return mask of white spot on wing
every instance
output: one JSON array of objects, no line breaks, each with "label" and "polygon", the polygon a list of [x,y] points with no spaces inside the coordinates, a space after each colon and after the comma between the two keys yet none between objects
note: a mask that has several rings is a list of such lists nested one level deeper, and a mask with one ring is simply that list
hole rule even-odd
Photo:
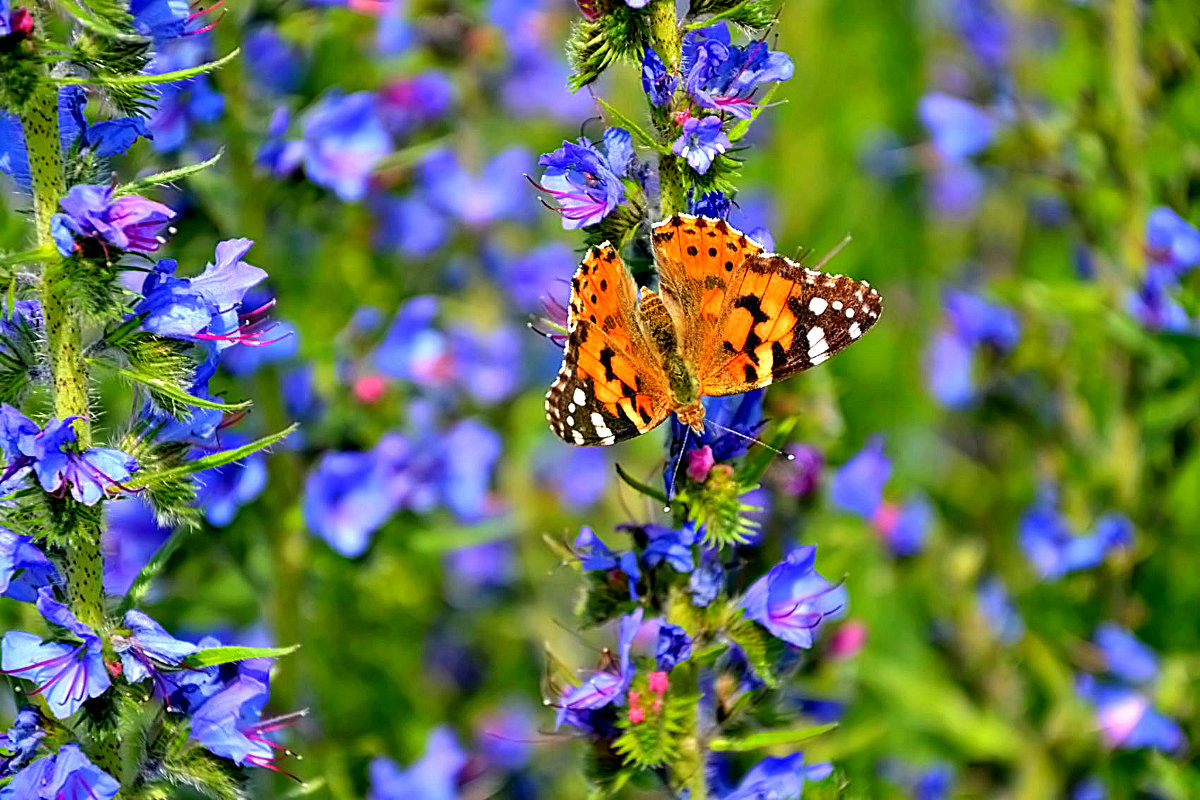
[{"label": "white spot on wing", "polygon": [[807,331],[807,338],[810,344],[814,344],[818,341],[824,339],[825,334],[822,327],[816,326]]},{"label": "white spot on wing", "polygon": [[828,302],[823,297],[813,297],[809,304],[809,310],[815,315],[822,315],[828,306]]},{"label": "white spot on wing", "polygon": [[578,405],[584,405],[586,402],[586,396],[582,389],[578,387],[576,387],[573,394],[573,398],[574,402]]},{"label": "white spot on wing", "polygon": [[852,339],[858,338],[862,333],[861,328],[857,322],[851,325],[849,329],[849,334]]}]

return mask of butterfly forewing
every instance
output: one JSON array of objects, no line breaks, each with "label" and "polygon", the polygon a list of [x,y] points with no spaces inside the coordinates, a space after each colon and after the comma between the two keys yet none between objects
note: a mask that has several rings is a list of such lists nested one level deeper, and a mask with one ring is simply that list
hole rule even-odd
[{"label": "butterfly forewing", "polygon": [[664,376],[636,320],[636,288],[624,264],[612,247],[606,244],[589,250],[574,277],[568,317],[568,337],[561,369],[546,396],[546,412],[552,431],[566,442],[578,445],[608,445],[633,437],[660,424],[671,410]]}]

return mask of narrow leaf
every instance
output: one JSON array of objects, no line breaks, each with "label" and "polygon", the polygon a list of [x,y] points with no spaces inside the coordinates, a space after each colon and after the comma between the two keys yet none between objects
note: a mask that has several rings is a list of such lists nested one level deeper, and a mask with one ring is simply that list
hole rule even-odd
[{"label": "narrow leaf", "polygon": [[57,4],[83,26],[106,36],[127,41],[143,41],[144,37],[130,30],[122,30],[93,15],[81,5],[72,0],[57,0]]},{"label": "narrow leaf", "polygon": [[236,403],[226,403],[200,398],[192,395],[173,383],[163,379],[130,369],[117,367],[100,359],[89,359],[90,364],[110,367],[119,375],[140,384],[177,402],[195,407],[223,411],[236,411],[250,407],[251,403],[247,401]]},{"label": "narrow leaf", "polygon": [[119,613],[123,615],[127,611],[133,608],[143,600],[153,581],[162,571],[166,564],[179,547],[190,530],[187,526],[183,526],[172,533],[139,572],[123,599],[119,607]]},{"label": "narrow leaf", "polygon": [[50,80],[57,85],[137,86],[169,83],[189,79],[212,71],[229,62],[241,52],[239,47],[218,60],[194,67],[162,74],[148,75],[113,75],[73,76],[53,78]]},{"label": "narrow leaf", "polygon": [[182,179],[214,165],[224,154],[223,146],[215,155],[204,161],[157,173],[135,180],[117,187],[113,193],[114,197],[137,194],[163,184],[170,183]]},{"label": "narrow leaf", "polygon": [[250,659],[261,658],[275,658],[288,655],[299,649],[300,645],[296,644],[291,646],[270,648],[237,646],[226,646],[204,649],[186,656],[181,663],[185,668],[196,669]]},{"label": "narrow leaf", "polygon": [[758,749],[798,743],[814,738],[838,727],[837,721],[819,725],[793,729],[762,731],[738,737],[717,737],[709,741],[709,748],[714,751],[733,752],[746,752]]},{"label": "narrow leaf", "polygon": [[628,474],[619,463],[614,466],[620,478],[633,489],[651,498],[662,502],[664,506],[669,504],[669,501],[665,494],[639,481]]},{"label": "narrow leaf", "polygon": [[161,471],[138,473],[124,484],[133,488],[146,487],[165,480],[188,476],[211,468],[225,465],[239,460],[258,451],[265,449],[287,437],[300,426],[297,422],[283,430],[235,449],[212,454],[176,467]]},{"label": "narrow leaf", "polygon": [[640,143],[661,153],[670,152],[668,148],[660,144],[643,129],[603,99],[596,97],[598,103],[622,126],[629,130]]},{"label": "narrow leaf", "polygon": [[0,255],[0,266],[4,267],[27,263],[35,263],[60,259],[59,255],[52,245],[46,245],[17,253]]},{"label": "narrow leaf", "polygon": [[751,113],[751,118],[747,120],[742,120],[733,126],[728,133],[728,137],[731,142],[736,142],[745,136],[753,123],[761,113],[768,105],[778,89],[781,83],[775,82],[765,93],[761,99],[757,102],[757,106]]}]

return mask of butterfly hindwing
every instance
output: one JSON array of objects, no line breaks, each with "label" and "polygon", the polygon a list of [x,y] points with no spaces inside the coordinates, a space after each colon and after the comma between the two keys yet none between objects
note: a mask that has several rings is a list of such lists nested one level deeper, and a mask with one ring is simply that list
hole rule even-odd
[{"label": "butterfly hindwing", "polygon": [[652,429],[665,419],[670,409],[665,380],[635,318],[636,286],[619,256],[609,244],[589,249],[573,279],[568,321],[568,335],[562,366],[546,397],[546,410],[551,429],[564,441],[578,445],[610,445]]},{"label": "butterfly hindwing", "polygon": [[745,261],[742,276],[733,293],[727,297],[727,305],[718,327],[707,337],[708,347],[697,363],[704,395],[736,394],[774,383],[823,362],[855,341],[874,325],[882,311],[880,295],[867,283],[806,268],[777,254],[750,255]]}]

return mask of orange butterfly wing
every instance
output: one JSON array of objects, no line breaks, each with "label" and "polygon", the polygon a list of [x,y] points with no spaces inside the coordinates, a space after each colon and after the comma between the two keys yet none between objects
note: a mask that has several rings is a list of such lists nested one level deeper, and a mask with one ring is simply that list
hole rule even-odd
[{"label": "orange butterfly wing", "polygon": [[722,221],[679,215],[654,226],[654,243],[664,295],[673,299],[678,317],[685,320],[685,353],[697,367],[703,395],[736,394],[771,384],[824,361],[862,336],[878,319],[882,309],[879,294],[865,282],[808,269],[784,257],[763,252],[762,247]]},{"label": "orange butterfly wing", "polygon": [[561,368],[546,397],[545,408],[552,431],[567,443],[584,446],[607,445],[636,436],[659,425],[670,412],[669,392],[664,375],[636,319],[636,285],[614,247],[606,243],[589,250],[573,278],[568,320],[568,336]]}]

